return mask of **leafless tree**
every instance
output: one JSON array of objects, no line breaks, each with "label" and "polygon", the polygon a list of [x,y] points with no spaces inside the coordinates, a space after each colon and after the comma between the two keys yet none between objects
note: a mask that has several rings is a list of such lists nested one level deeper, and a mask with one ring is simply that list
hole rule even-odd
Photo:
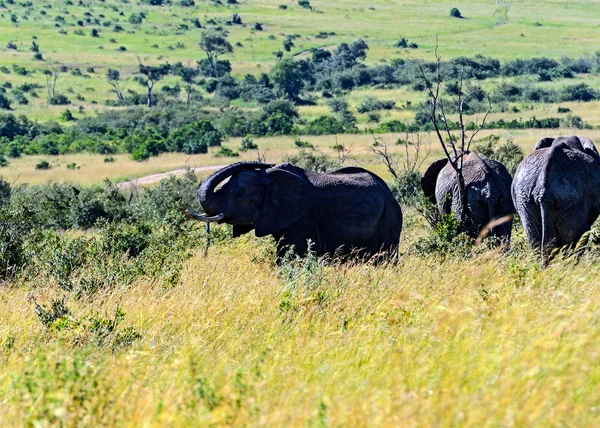
[{"label": "leafless tree", "polygon": [[396,144],[404,147],[405,154],[402,166],[405,173],[417,173],[420,169],[430,153],[430,149],[428,149],[424,156],[422,156],[423,142],[419,133],[406,132],[403,137],[398,138]]},{"label": "leafless tree", "polygon": [[343,144],[338,143],[337,136],[336,134],[335,138],[336,140],[336,144],[332,147],[337,153],[337,157],[341,167],[342,166],[343,166],[346,160],[349,159],[354,159],[354,158],[351,154],[353,150],[354,146],[352,144],[349,148]]},{"label": "leafless tree", "polygon": [[[465,124],[464,110],[466,102],[482,90],[478,85],[467,94],[463,94],[464,76],[460,79],[457,99],[458,121],[457,125],[460,138],[455,138],[452,134],[452,125],[449,121],[445,112],[444,103],[440,95],[442,81],[441,58],[438,52],[438,46],[436,41],[435,55],[437,64],[434,83],[429,81],[421,65],[419,65],[420,72],[428,90],[429,99],[427,109],[431,122],[444,153],[450,164],[456,173],[459,184],[459,193],[463,206],[467,206],[464,176],[463,171],[464,154],[468,153],[474,137],[481,131],[492,108],[491,103],[488,96],[488,108],[480,124],[478,118],[474,123],[470,120]],[[467,129],[472,129],[471,135],[467,136]],[[466,209],[461,211],[464,218]],[[458,221],[465,221],[463,217]]]},{"label": "leafless tree", "polygon": [[390,152],[388,145],[379,138],[374,137],[374,144],[366,148],[378,157],[395,179],[399,179],[401,175],[405,175],[417,173],[429,154],[429,149],[423,157],[423,142],[420,135],[417,133],[406,132],[404,136],[397,139],[396,144],[402,146],[404,150],[404,156],[397,155]]},{"label": "leafless tree", "polygon": [[382,162],[390,173],[396,181],[400,175],[398,170],[399,166],[399,161],[398,157],[391,153],[388,148],[388,145],[386,144],[380,139],[374,136],[374,144],[366,148],[377,156]]},{"label": "leafless tree", "polygon": [[266,150],[261,152],[260,150],[257,150],[257,161],[259,162],[266,163],[267,161],[267,152]]}]

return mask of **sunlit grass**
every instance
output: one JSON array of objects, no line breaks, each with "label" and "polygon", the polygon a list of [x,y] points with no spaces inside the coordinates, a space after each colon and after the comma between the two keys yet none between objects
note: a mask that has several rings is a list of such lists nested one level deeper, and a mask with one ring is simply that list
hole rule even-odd
[{"label": "sunlit grass", "polygon": [[[135,179],[149,175],[190,167],[218,166],[245,160],[257,160],[259,153],[266,156],[266,161],[270,163],[280,163],[287,157],[300,151],[293,143],[298,138],[310,142],[318,153],[322,153],[332,158],[337,157],[336,145],[342,145],[349,149],[350,153],[344,164],[362,166],[376,173],[389,182],[393,178],[381,161],[368,149],[376,140],[389,146],[389,150],[401,162],[405,159],[404,146],[395,145],[398,138],[403,138],[404,134],[382,134],[378,135],[362,134],[347,134],[323,136],[285,136],[253,139],[259,147],[259,152],[255,150],[240,153],[240,157],[230,158],[214,157],[215,148],[211,148],[210,153],[199,155],[188,155],[181,153],[168,153],[140,162],[134,161],[126,154],[113,155],[115,162],[103,162],[107,156],[87,153],[52,156],[26,156],[16,159],[10,159],[9,165],[0,169],[0,175],[9,182],[38,184],[48,181],[80,183],[86,185],[97,184],[106,179],[116,182]],[[512,139],[523,148],[525,154],[530,153],[538,140],[546,136],[584,135],[595,141],[600,141],[600,131],[594,130],[560,129],[561,130],[491,130],[481,131],[476,138],[483,138],[491,134],[497,134],[503,140]],[[433,161],[443,156],[437,137],[432,133],[420,133],[423,144],[420,156],[423,171]],[[53,168],[47,170],[36,170],[34,166],[42,160],[48,160]],[[236,151],[240,145],[240,139],[236,138],[223,144]],[[67,164],[76,163],[76,169],[67,169]],[[414,148],[409,148],[410,154],[414,153]]]},{"label": "sunlit grass", "polygon": [[[596,424],[600,417],[600,351],[599,347],[600,291],[598,264],[590,260],[561,262],[541,271],[534,258],[490,253],[465,261],[404,255],[398,265],[378,266],[363,265],[299,269],[300,278],[294,289],[264,253],[266,247],[254,239],[242,239],[211,250],[206,258],[200,254],[188,262],[179,285],[167,290],[142,280],[126,289],[108,291],[92,301],[68,301],[75,318],[112,313],[118,305],[126,314],[123,326],[134,326],[143,337],[129,348],[115,352],[102,348],[77,346],[70,334],[47,330],[37,321],[32,303],[28,301],[22,287],[4,287],[0,309],[0,418],[4,424],[42,423],[173,426],[193,424],[302,426],[311,425],[565,425],[580,426]],[[33,292],[41,302],[57,293],[46,284]]]}]

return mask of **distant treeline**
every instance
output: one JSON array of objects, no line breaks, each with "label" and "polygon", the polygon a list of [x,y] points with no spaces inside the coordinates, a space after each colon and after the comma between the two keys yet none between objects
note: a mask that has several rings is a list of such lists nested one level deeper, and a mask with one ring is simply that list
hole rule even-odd
[{"label": "distant treeline", "polygon": [[[240,80],[231,76],[231,66],[227,60],[200,61],[197,69],[180,65],[140,66],[141,76],[170,73],[180,75],[188,97],[185,103],[179,100],[180,86],[164,86],[159,90],[144,94],[116,91],[120,97],[109,104],[130,107],[77,120],[73,126],[64,126],[54,122],[39,123],[9,113],[0,115],[0,166],[6,163],[6,157],[17,157],[23,154],[59,154],[86,151],[99,154],[130,153],[133,159],[140,160],[165,152],[206,153],[211,146],[219,146],[224,140],[232,137],[294,135],[322,135],[358,133],[357,119],[342,96],[358,87],[369,86],[384,88],[408,85],[426,95],[427,85],[437,79],[437,62],[398,59],[372,66],[363,64],[369,48],[365,41],[359,40],[350,44],[343,43],[334,50],[314,49],[308,59],[297,60],[291,58],[279,60],[269,74],[249,75]],[[442,95],[448,115],[456,114],[456,95],[472,91],[474,78],[479,81],[502,76],[533,75],[537,81],[570,78],[577,74],[597,72],[600,66],[600,54],[588,58],[555,60],[546,58],[537,58],[505,62],[481,56],[470,58],[460,57],[441,63]],[[491,101],[496,110],[518,112],[531,106],[515,106],[514,103],[553,103],[579,101],[584,102],[600,99],[600,92],[583,83],[569,84],[552,90],[529,84],[502,82],[492,92],[479,91],[463,105],[465,115],[486,112]],[[366,113],[373,124],[366,132],[377,133],[432,130],[429,117],[423,106],[406,102],[402,107],[391,101],[370,97],[357,107],[356,113]],[[570,115],[562,118],[555,117],[540,119],[532,117],[509,121],[501,120],[485,123],[484,128],[504,128],[508,129],[574,127],[581,128],[585,125],[580,117]],[[308,121],[299,115],[297,105],[315,104],[319,90],[333,113]],[[402,109],[415,112],[412,122],[391,121],[380,123],[380,110]],[[259,108],[247,109],[232,107],[230,101],[237,99],[255,103]],[[106,79],[117,89],[121,75],[110,69]],[[211,100],[204,99],[192,88],[200,84],[213,96]],[[12,89],[23,92],[36,90],[34,85],[28,84]],[[77,119],[66,109],[63,119],[69,121]],[[0,92],[10,90],[9,85],[3,84]],[[235,151],[223,151],[223,155],[236,155]],[[225,35],[212,35],[225,41]],[[560,108],[559,113],[570,112],[565,108]],[[198,75],[207,77],[196,82]]]}]

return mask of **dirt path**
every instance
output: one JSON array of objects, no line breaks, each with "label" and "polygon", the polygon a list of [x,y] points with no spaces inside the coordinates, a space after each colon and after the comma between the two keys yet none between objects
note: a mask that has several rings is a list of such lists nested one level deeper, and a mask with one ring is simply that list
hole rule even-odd
[{"label": "dirt path", "polygon": [[[130,181],[122,182],[117,184],[117,188],[124,189],[128,189],[132,187],[137,187],[146,185],[158,182],[172,175],[179,175],[183,174],[186,170],[183,168],[163,173],[154,174],[138,178]],[[207,166],[201,167],[191,168],[191,171],[195,173],[213,171],[224,167],[227,165],[215,165],[213,166]]]}]

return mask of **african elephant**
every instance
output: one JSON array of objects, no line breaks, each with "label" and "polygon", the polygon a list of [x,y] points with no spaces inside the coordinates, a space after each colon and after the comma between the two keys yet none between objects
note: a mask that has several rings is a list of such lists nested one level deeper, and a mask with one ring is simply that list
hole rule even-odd
[{"label": "african elephant", "polygon": [[[484,227],[488,228],[487,235],[499,237],[503,243],[508,243],[510,239],[514,209],[510,191],[511,187],[511,177],[506,168],[499,162],[489,159],[479,157],[476,153],[471,152],[464,155],[463,168],[463,175],[465,183],[467,207],[464,207],[459,192],[459,182],[456,172],[446,158],[433,162],[422,176],[421,185],[425,195],[433,203],[437,205],[440,214],[454,213],[457,219],[463,219],[463,230],[471,237],[478,237]],[[497,225],[491,222],[498,219]]]},{"label": "african elephant", "polygon": [[533,152],[524,159],[517,169],[512,186],[512,195],[515,206],[523,224],[527,237],[532,248],[541,250],[543,262],[553,249],[575,245],[590,228],[600,213],[600,157],[593,143],[587,138],[571,136],[556,138],[544,138],[537,143]]},{"label": "african elephant", "polygon": [[[371,172],[359,167],[346,167],[330,173],[317,173],[286,163],[276,165],[254,162],[239,162],[219,170],[202,183],[197,194],[206,215],[191,214],[198,220],[233,224],[233,236],[237,237],[254,229],[257,237],[272,235],[278,242],[277,258],[278,263],[292,245],[297,255],[304,255],[309,251],[308,240],[312,242],[311,250],[318,255],[344,255],[356,251],[360,257],[367,257],[382,253],[394,253],[398,247],[402,224],[402,210],[383,180]],[[220,189],[216,190],[217,185],[230,178]]]}]

